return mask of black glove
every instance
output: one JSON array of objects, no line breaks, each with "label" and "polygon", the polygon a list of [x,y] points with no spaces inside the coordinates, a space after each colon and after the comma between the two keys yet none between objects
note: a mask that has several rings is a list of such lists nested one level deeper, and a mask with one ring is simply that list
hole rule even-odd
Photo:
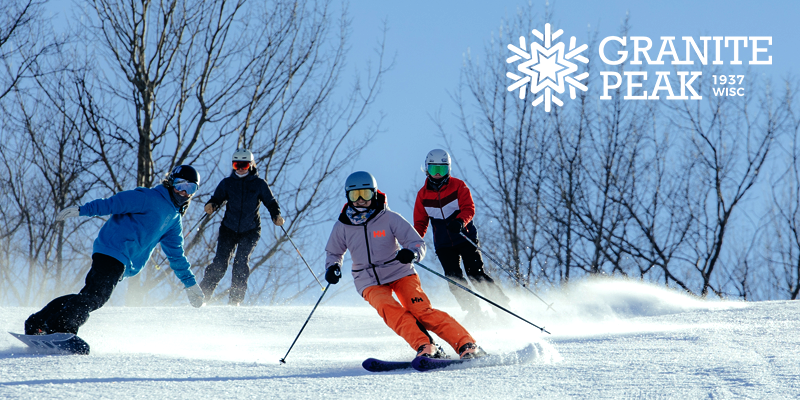
[{"label": "black glove", "polygon": [[456,218],[454,219],[448,223],[447,228],[452,234],[456,234],[456,235],[460,233],[464,227],[464,222],[461,218]]},{"label": "black glove", "polygon": [[328,283],[333,284],[337,284],[341,277],[341,270],[339,264],[335,264],[328,267],[326,271],[325,278]]},{"label": "black glove", "polygon": [[408,264],[413,262],[414,261],[416,257],[414,253],[411,250],[404,248],[400,250],[399,250],[395,258],[395,259],[404,264]]}]

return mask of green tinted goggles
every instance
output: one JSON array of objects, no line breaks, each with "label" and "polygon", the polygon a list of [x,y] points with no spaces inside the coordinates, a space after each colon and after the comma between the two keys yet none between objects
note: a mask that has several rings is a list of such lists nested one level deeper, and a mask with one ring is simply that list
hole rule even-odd
[{"label": "green tinted goggles", "polygon": [[445,164],[429,164],[427,170],[429,175],[434,176],[438,174],[442,176],[448,175],[449,173],[450,166]]}]

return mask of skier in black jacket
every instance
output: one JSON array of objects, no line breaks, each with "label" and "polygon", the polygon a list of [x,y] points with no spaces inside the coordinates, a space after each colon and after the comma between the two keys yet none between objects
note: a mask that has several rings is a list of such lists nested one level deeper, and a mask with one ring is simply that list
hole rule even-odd
[{"label": "skier in black jacket", "polygon": [[260,237],[261,229],[259,210],[260,204],[265,204],[275,225],[282,226],[284,222],[279,206],[265,180],[259,177],[253,155],[249,150],[242,148],[235,152],[232,159],[233,171],[229,177],[223,179],[218,185],[214,193],[205,206],[204,211],[210,215],[227,200],[226,211],[219,232],[218,246],[214,260],[206,269],[200,286],[208,300],[210,299],[219,282],[225,274],[230,259],[235,249],[238,245],[232,268],[232,279],[230,291],[229,304],[237,306],[243,301],[247,288],[247,281],[250,275],[249,258]]}]

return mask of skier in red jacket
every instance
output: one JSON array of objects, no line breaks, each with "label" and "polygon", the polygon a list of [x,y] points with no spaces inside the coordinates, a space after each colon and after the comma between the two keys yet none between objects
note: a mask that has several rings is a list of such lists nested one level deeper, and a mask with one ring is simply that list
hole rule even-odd
[{"label": "skier in red jacket", "polygon": [[[509,300],[492,278],[485,273],[482,258],[477,248],[463,237],[461,232],[477,245],[478,241],[477,230],[472,221],[475,214],[475,206],[469,189],[464,182],[451,176],[451,157],[444,149],[434,149],[429,152],[426,158],[426,182],[417,195],[414,210],[414,227],[421,237],[425,235],[430,221],[433,230],[435,250],[446,276],[468,287],[461,269],[460,263],[462,258],[467,277],[471,280],[473,286],[490,298],[504,306],[508,305]],[[449,285],[451,291],[464,311],[468,312],[467,319],[477,319],[483,316],[476,298],[454,285]]]}]

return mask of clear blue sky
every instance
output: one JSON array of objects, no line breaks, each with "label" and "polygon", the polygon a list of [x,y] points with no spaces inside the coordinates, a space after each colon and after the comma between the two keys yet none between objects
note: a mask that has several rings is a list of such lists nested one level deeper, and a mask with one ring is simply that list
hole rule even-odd
[{"label": "clear blue sky", "polygon": [[[382,91],[371,112],[372,120],[384,112],[383,132],[366,146],[362,156],[354,162],[353,170],[368,170],[376,176],[380,188],[388,194],[390,207],[411,221],[414,195],[425,179],[420,167],[427,152],[444,144],[436,134],[436,126],[429,116],[440,111],[447,129],[453,133],[458,122],[452,115],[455,106],[447,93],[457,90],[464,54],[470,48],[473,55],[481,55],[486,42],[497,32],[503,18],[511,19],[519,7],[525,7],[528,1],[476,1],[472,0],[387,2],[370,0],[352,0],[349,7],[352,24],[351,48],[348,58],[349,67],[363,70],[367,61],[374,58],[373,50],[380,39],[384,19],[388,24],[387,53],[395,58],[395,68],[386,75]],[[599,38],[617,34],[622,20],[630,12],[631,35],[648,36],[659,46],[659,36],[773,36],[768,55],[773,55],[773,65],[759,70],[777,79],[788,73],[796,73],[800,64],[798,52],[800,1],[780,1],[760,2],[735,0],[729,1],[676,0],[671,1],[617,0],[605,1],[554,0],[550,2],[554,15],[555,28],[564,30],[565,37],[574,36],[584,43],[589,26],[598,29]],[[455,176],[464,177],[470,166],[465,154],[456,149],[453,153],[461,165],[453,171]],[[72,2],[53,0],[48,6],[53,13],[62,16]],[[307,256],[317,272],[323,267],[317,263],[322,247],[308,250]],[[524,32],[509,32],[510,37],[529,35],[530,29],[543,29],[543,20]],[[544,14],[545,0],[533,0],[533,6],[540,17]],[[323,224],[320,228],[326,236],[331,226]],[[426,291],[437,280],[428,280]],[[354,296],[354,290],[345,288],[345,292]],[[331,224],[337,210],[332,210]]]},{"label": "clear blue sky", "polygon": [[[465,52],[470,48],[473,55],[481,55],[485,44],[498,29],[503,18],[512,18],[519,7],[525,7],[528,1],[430,1],[410,0],[399,2],[352,0],[349,4],[352,25],[351,48],[348,59],[349,67],[364,70],[368,59],[374,59],[374,48],[379,41],[384,20],[388,23],[387,54],[395,57],[395,68],[386,75],[382,92],[372,110],[372,117],[384,112],[383,133],[367,145],[362,157],[355,162],[353,170],[368,170],[376,176],[380,188],[388,194],[391,207],[411,220],[413,193],[423,184],[424,176],[420,170],[424,157],[430,149],[444,146],[429,115],[440,111],[447,128],[453,133],[457,122],[452,116],[454,108],[448,93],[456,90]],[[549,2],[554,14],[555,28],[564,30],[565,37],[576,36],[580,41],[586,38],[587,28],[598,29],[600,38],[617,34],[621,21],[629,11],[632,28],[630,34],[652,37],[657,47],[659,36],[773,36],[773,42],[768,51],[773,57],[773,65],[760,70],[777,78],[799,70],[800,60],[798,53],[800,1],[781,1],[759,2],[737,0],[727,1],[662,1],[622,0],[600,1],[556,0]],[[53,13],[64,13],[71,1],[51,1],[49,7]],[[546,1],[533,1],[533,6],[540,17],[544,14]],[[469,167],[465,156],[460,158],[458,149],[451,149],[463,168]],[[528,32],[510,32],[511,36],[528,35]],[[461,177],[464,173],[456,168],[454,174]]]},{"label": "clear blue sky", "polygon": [[[409,192],[420,188],[425,178],[419,168],[429,150],[444,144],[436,134],[436,126],[429,116],[440,110],[450,130],[456,129],[456,120],[448,117],[455,110],[447,92],[456,91],[464,53],[470,48],[473,55],[481,53],[485,44],[498,29],[502,19],[513,17],[518,7],[524,7],[528,1],[424,1],[382,2],[356,0],[349,3],[353,24],[352,49],[349,56],[349,63],[360,63],[372,56],[372,49],[379,38],[383,19],[387,21],[389,29],[387,43],[389,53],[396,55],[395,68],[386,75],[385,85],[373,111],[385,112],[384,132],[369,145],[361,158],[355,163],[354,170],[368,170],[376,176],[380,188],[388,194],[390,206],[408,219],[412,217],[413,204],[408,202]],[[588,25],[598,29],[600,38],[617,34],[621,20],[630,12],[631,34],[652,37],[655,46],[660,46],[659,36],[773,36],[773,42],[768,54],[773,56],[773,65],[760,70],[777,78],[787,73],[797,72],[800,61],[798,54],[800,1],[632,1],[593,1],[551,0],[556,28],[563,29],[566,37],[576,36],[579,42],[585,39]],[[538,15],[543,16],[545,1],[532,1]],[[512,33],[512,36],[528,35],[529,31]],[[679,55],[683,51],[676,40]],[[543,31],[543,26],[532,27]]]}]

